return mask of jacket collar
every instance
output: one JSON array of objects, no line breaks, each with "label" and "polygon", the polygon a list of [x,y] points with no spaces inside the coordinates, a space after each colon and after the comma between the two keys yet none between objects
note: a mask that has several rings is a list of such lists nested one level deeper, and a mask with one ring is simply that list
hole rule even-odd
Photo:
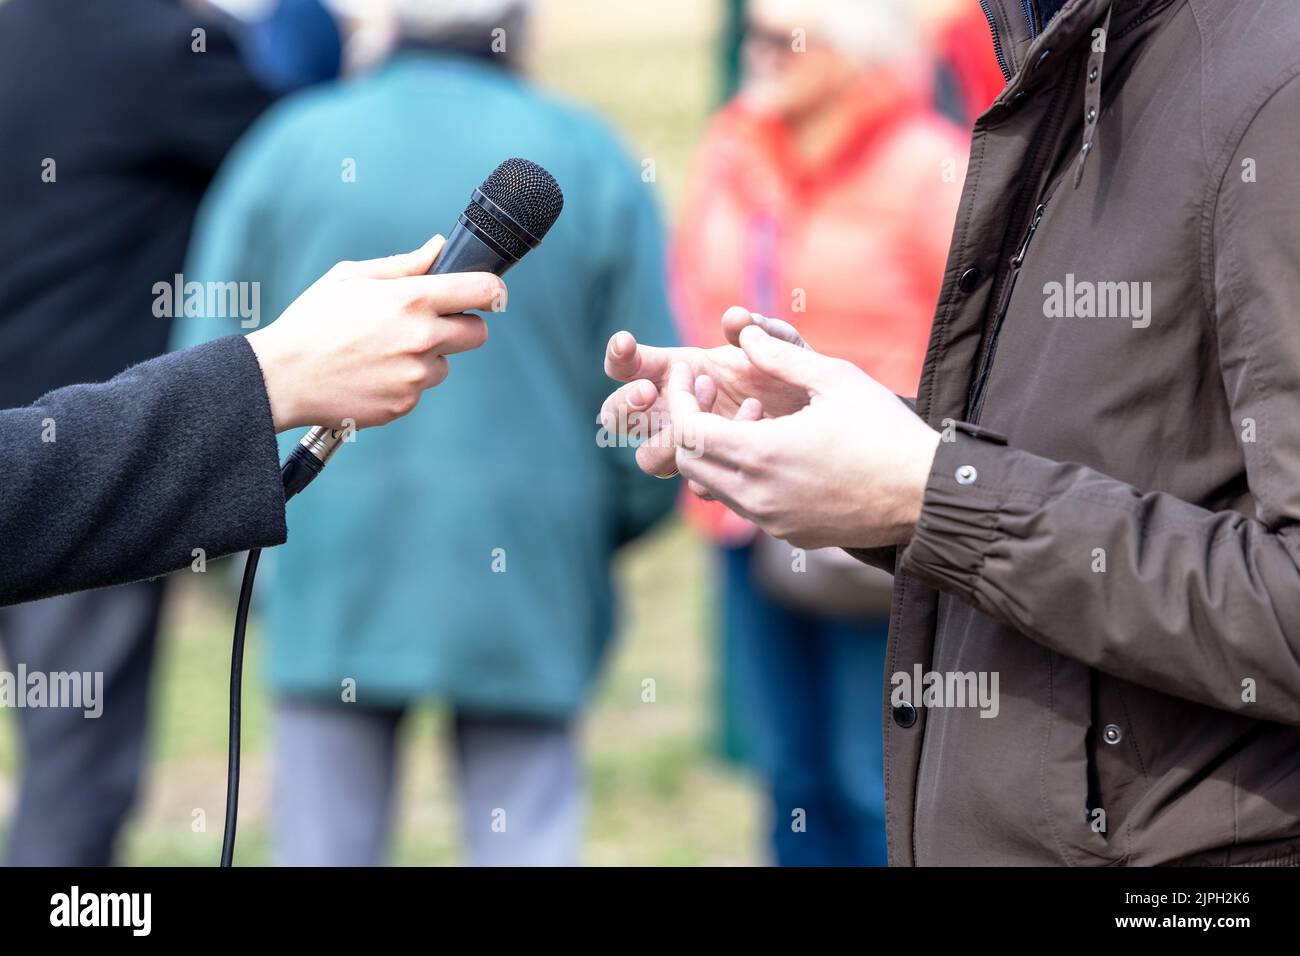
[{"label": "jacket collar", "polygon": [[1068,0],[1032,0],[1036,8],[1031,12],[1037,14],[1037,23],[1040,29],[1049,23],[1052,18],[1065,4]]},{"label": "jacket collar", "polygon": [[1138,19],[1147,15],[1155,7],[1168,5],[1168,0],[1069,0],[1058,6],[1048,0],[1034,0],[1033,14],[1041,24],[1046,13],[1052,15],[1040,31],[1031,21],[1029,9],[1022,0],[980,0],[993,35],[993,42],[1008,76],[1008,90],[1015,91],[1026,66],[1035,64],[1043,51],[1054,48],[1062,52],[1085,39],[1093,28],[1111,11],[1113,18],[1112,31],[1119,32]]},{"label": "jacket collar", "polygon": [[993,109],[1012,108],[1036,90],[1060,80],[1065,69],[1078,69],[1080,51],[1084,51],[1081,112],[1082,132],[1074,175],[1074,185],[1077,189],[1089,158],[1097,151],[1107,56],[1119,40],[1127,36],[1137,25],[1175,4],[1178,0],[1067,0],[1039,33],[1033,18],[1039,11],[1023,5],[1021,0],[981,0],[993,34],[993,44],[1005,72],[1009,77],[1007,86],[993,105]]}]

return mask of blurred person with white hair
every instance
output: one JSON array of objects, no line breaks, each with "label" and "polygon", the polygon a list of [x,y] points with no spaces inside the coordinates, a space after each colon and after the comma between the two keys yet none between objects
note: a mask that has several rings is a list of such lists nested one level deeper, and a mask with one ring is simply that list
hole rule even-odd
[{"label": "blurred person with white hair", "polygon": [[[702,347],[723,344],[718,316],[738,301],[769,317],[792,321],[817,350],[849,359],[901,395],[915,394],[964,175],[968,138],[932,111],[930,68],[909,3],[897,0],[753,0],[746,28],[740,93],[714,119],[699,151],[672,255],[675,302],[689,338]],[[773,856],[782,865],[885,865],[881,703],[889,602],[889,578],[835,551],[796,553],[718,504],[687,496],[683,501],[688,519],[719,545],[723,583],[721,628],[728,747],[757,766],[770,790]]]},{"label": "blurred person with white hair", "polygon": [[[510,272],[510,299],[486,348],[466,359],[431,402],[391,428],[359,436],[357,452],[336,455],[325,478],[289,510],[290,543],[268,556],[269,681],[274,697],[274,835],[280,861],[299,865],[369,865],[385,860],[398,768],[399,730],[421,700],[447,704],[467,860],[475,864],[565,864],[578,862],[583,818],[580,722],[613,629],[612,555],[672,511],[675,483],[650,480],[636,470],[633,450],[600,447],[594,415],[606,389],[597,358],[618,323],[633,322],[639,336],[674,338],[665,289],[662,234],[651,191],[600,122],[538,92],[516,71],[528,4],[515,1],[334,3],[349,35],[346,57],[357,78],[288,98],[253,129],[221,173],[201,212],[186,278],[260,281],[264,314],[273,314],[334,260],[371,258],[453,225],[475,186],[504,158],[522,155],[548,168],[566,191],[565,210],[543,245]],[[178,344],[190,344],[239,329],[237,323],[182,319]]]}]

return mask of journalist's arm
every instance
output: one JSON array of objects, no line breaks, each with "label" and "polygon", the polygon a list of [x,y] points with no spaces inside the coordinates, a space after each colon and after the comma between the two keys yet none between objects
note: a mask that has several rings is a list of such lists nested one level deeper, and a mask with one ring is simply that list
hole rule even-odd
[{"label": "journalist's arm", "polygon": [[0,605],[153,577],[235,551],[278,544],[285,539],[284,500],[274,435],[277,431],[313,424],[379,425],[412,411],[424,390],[440,383],[448,372],[446,356],[478,347],[487,339],[483,319],[464,310],[485,310],[504,298],[502,280],[486,273],[424,276],[441,246],[440,236],[416,252],[368,262],[339,264],[299,297],[276,322],[246,337],[235,335],[143,363],[102,384],[72,386],[49,393],[29,407],[0,411]]}]

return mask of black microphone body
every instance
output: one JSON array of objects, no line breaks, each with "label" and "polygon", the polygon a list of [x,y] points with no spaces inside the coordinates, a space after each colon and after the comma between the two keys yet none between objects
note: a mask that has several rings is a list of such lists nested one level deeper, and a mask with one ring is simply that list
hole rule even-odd
[{"label": "black microphone body", "polygon": [[466,225],[464,221],[458,220],[437,259],[427,274],[433,275],[469,272],[488,272],[501,276],[517,261],[509,258],[483,240],[472,227]]}]

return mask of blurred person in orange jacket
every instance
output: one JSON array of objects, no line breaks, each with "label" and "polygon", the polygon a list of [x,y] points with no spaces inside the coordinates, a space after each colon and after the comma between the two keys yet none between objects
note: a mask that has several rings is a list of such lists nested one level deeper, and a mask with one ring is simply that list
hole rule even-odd
[{"label": "blurred person in orange jacket", "polygon": [[[745,74],[740,92],[711,122],[695,164],[672,256],[674,298],[688,338],[701,347],[722,344],[719,316],[735,302],[794,323],[814,349],[849,359],[899,395],[915,395],[965,171],[968,137],[932,110],[932,68],[906,0],[753,0],[743,50]],[[723,570],[723,658],[744,752],[757,764],[770,791],[774,855],[781,865],[885,865],[881,735],[884,653],[888,622],[888,592],[851,559],[790,550],[717,503],[685,497],[687,518],[720,545]]]}]

